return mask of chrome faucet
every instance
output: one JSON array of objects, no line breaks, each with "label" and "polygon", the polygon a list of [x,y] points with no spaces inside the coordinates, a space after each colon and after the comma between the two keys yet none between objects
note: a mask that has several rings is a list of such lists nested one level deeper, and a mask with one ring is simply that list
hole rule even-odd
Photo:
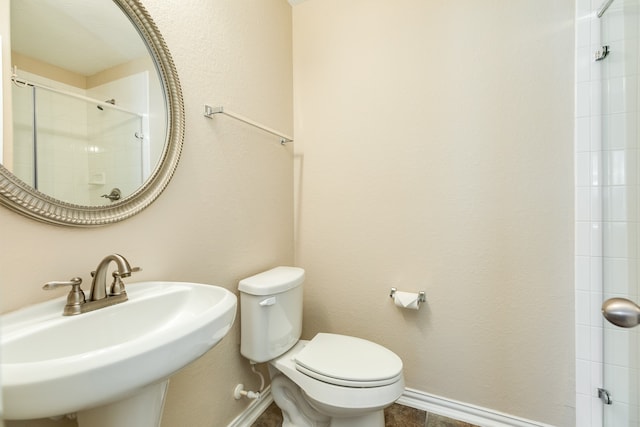
[{"label": "chrome faucet", "polygon": [[[111,288],[116,288],[121,285],[122,285],[121,278],[128,277],[132,274],[132,269],[129,263],[122,255],[116,254],[112,254],[105,257],[98,265],[96,269],[92,274],[93,279],[91,287],[91,292],[90,301],[95,301],[106,298],[108,297],[106,283],[106,276],[109,265],[112,261],[117,264],[118,270],[113,273],[114,281]],[[123,288],[118,294],[126,293]]]},{"label": "chrome faucet", "polygon": [[[46,283],[42,288],[46,290],[54,289],[63,286],[71,286],[72,288],[67,298],[67,303],[64,309],[63,315],[75,315],[91,311],[123,302],[128,300],[124,285],[122,278],[131,276],[132,272],[141,271],[139,267],[132,268],[129,263],[122,255],[116,254],[112,254],[105,257],[98,265],[95,271],[91,272],[93,278],[90,297],[86,301],[84,293],[80,287],[82,279],[78,277],[73,278],[68,281],[55,281]],[[113,281],[107,293],[106,275],[111,262],[115,262],[117,266],[117,270],[112,273]]]}]

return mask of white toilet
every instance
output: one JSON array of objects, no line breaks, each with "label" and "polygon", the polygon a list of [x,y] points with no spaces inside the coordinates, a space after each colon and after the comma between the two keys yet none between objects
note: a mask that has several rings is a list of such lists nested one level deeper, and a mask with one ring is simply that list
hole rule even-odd
[{"label": "white toilet", "polygon": [[319,333],[310,341],[299,340],[302,327],[302,284],[304,280],[304,269],[292,267],[278,267],[242,280],[238,288],[241,294],[241,354],[254,363],[269,362],[272,394],[275,402],[283,411],[284,427],[384,427],[384,409],[398,399],[404,391],[404,382],[401,359],[388,349],[367,340],[343,335]]}]

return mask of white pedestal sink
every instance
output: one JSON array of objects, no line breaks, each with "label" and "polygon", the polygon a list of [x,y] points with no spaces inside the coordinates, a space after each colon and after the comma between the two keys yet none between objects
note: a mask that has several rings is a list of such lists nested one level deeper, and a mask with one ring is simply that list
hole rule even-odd
[{"label": "white pedestal sink", "polygon": [[5,419],[27,419],[47,417],[77,412],[80,426],[103,427],[127,426],[150,427],[159,425],[168,377],[193,361],[217,344],[230,329],[235,317],[237,302],[235,295],[224,288],[203,284],[176,282],[141,282],[126,285],[129,301],[95,311],[74,316],[61,316],[67,298],[61,298],[32,306],[0,316],[2,404]]}]

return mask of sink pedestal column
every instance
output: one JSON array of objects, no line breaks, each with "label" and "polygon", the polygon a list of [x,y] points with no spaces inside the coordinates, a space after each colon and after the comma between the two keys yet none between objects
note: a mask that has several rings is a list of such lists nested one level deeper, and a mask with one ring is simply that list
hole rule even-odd
[{"label": "sink pedestal column", "polygon": [[127,397],[122,400],[106,405],[83,411],[78,412],[77,417],[79,427],[159,427],[165,398],[168,385],[168,380],[150,385]]}]

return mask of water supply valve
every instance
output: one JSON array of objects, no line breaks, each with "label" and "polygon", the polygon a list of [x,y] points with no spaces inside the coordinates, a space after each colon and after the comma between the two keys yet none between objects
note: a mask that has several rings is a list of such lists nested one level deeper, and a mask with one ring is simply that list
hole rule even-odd
[{"label": "water supply valve", "polygon": [[242,397],[246,397],[250,399],[258,399],[260,396],[260,392],[256,392],[252,391],[244,390],[244,386],[243,384],[239,384],[235,387],[234,392],[234,398],[237,400],[241,399]]}]

